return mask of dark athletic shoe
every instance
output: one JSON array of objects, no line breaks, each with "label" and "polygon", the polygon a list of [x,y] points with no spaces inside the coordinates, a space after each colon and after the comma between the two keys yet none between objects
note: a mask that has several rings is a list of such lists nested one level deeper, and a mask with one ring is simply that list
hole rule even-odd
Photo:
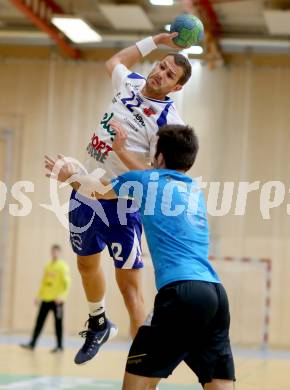
[{"label": "dark athletic shoe", "polygon": [[79,365],[87,363],[90,360],[97,354],[101,346],[106,342],[110,340],[116,336],[118,332],[118,328],[108,320],[107,321],[106,328],[101,331],[93,331],[89,329],[81,332],[78,334],[82,337],[86,339],[84,344],[75,357],[74,362]]}]

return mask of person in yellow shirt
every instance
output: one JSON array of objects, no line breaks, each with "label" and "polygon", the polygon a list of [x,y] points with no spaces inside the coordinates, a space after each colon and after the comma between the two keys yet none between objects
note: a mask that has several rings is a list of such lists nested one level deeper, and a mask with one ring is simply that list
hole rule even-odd
[{"label": "person in yellow shirt", "polygon": [[50,352],[59,352],[63,351],[63,311],[64,305],[70,286],[70,279],[69,268],[66,262],[60,259],[61,247],[56,244],[51,247],[51,259],[45,267],[44,273],[39,291],[35,302],[39,305],[39,310],[31,341],[27,344],[21,344],[21,347],[32,350],[35,348],[37,340],[41,332],[49,311],[53,311],[55,322],[55,329],[57,342],[57,346]]}]

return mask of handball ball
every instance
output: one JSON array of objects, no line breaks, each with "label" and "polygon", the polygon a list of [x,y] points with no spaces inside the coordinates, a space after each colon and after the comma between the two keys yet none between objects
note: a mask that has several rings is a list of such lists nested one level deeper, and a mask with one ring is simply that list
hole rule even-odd
[{"label": "handball ball", "polygon": [[185,13],[176,17],[176,18],[171,25],[170,32],[178,32],[179,34],[177,37],[173,38],[174,43],[179,46],[184,48],[185,47],[189,47],[199,42],[203,39],[204,35],[204,28],[202,23],[199,18],[195,16],[190,14]]}]

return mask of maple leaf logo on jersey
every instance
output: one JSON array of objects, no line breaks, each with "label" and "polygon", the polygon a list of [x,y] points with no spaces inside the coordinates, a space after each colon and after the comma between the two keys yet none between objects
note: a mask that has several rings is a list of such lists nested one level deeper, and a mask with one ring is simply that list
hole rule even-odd
[{"label": "maple leaf logo on jersey", "polygon": [[156,113],[152,107],[148,108],[144,108],[144,109],[143,111],[146,116],[150,117],[151,115],[155,115]]}]

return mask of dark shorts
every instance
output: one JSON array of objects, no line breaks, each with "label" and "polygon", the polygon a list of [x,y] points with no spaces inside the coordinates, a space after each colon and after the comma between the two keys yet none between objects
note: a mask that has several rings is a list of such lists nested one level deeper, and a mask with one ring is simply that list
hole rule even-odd
[{"label": "dark shorts", "polygon": [[151,325],[145,325],[140,327],[131,347],[127,360],[126,371],[132,374],[148,377],[167,378],[183,360],[197,376],[201,384],[208,383],[215,379],[235,380],[234,364],[229,337],[230,314],[227,296],[224,288],[221,284],[217,284],[199,281],[179,281],[163,287],[156,296],[153,315]]},{"label": "dark shorts", "polygon": [[[70,235],[70,239],[73,251],[80,256],[88,256],[102,251],[107,246],[111,257],[113,258],[116,268],[129,269],[136,269],[144,267],[141,255],[141,244],[142,226],[140,214],[132,200],[124,199],[102,200],[95,200],[84,197],[73,191],[71,195],[69,213]],[[126,212],[129,208],[131,212]]]}]

